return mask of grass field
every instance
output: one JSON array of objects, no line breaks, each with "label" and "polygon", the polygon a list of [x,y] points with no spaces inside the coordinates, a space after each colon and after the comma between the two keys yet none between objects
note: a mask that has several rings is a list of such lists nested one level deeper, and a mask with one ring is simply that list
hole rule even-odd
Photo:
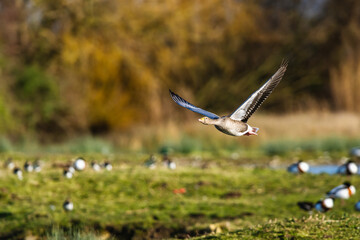
[{"label": "grass field", "polygon": [[[334,209],[325,214],[310,214],[301,210],[296,205],[297,201],[316,201],[323,197],[325,192],[347,180],[351,181],[356,187],[360,186],[360,176],[349,177],[334,175],[293,175],[280,168],[276,170],[269,168],[267,161],[254,159],[226,158],[173,157],[178,166],[177,170],[170,170],[163,166],[159,159],[157,169],[148,169],[143,164],[148,155],[124,154],[110,155],[90,154],[83,156],[90,162],[94,160],[100,162],[108,158],[114,165],[113,171],[94,172],[89,166],[85,171],[75,173],[74,179],[65,179],[62,175],[62,169],[53,167],[53,163],[66,163],[76,155],[66,155],[49,154],[41,156],[43,170],[39,173],[24,173],[24,178],[21,182],[8,169],[2,168],[0,172],[1,185],[0,190],[0,239],[23,239],[27,237],[54,239],[100,239],[118,238],[122,239],[179,238],[198,237],[206,239],[271,238],[327,238],[344,239],[360,234],[358,214],[354,209],[354,205],[360,198],[358,193],[343,204],[336,200]],[[40,155],[11,154],[18,166],[23,166],[26,159],[32,160]],[[65,212],[62,208],[62,203],[70,197],[75,206],[73,212]],[[175,189],[186,188],[186,193],[174,193]],[[0,156],[5,160],[10,154]],[[282,164],[290,161],[285,159]]]}]

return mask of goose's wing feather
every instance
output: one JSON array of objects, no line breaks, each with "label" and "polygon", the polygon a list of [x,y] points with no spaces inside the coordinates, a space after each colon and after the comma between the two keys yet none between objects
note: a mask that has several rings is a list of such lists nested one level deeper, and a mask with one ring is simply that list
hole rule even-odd
[{"label": "goose's wing feather", "polygon": [[283,60],[283,61],[280,67],[274,75],[260,88],[251,95],[237,110],[230,115],[231,120],[232,119],[241,121],[246,122],[251,116],[260,106],[266,99],[271,93],[281,80],[287,68],[288,62],[287,60]]},{"label": "goose's wing feather", "polygon": [[169,89],[170,94],[173,100],[178,104],[183,107],[188,109],[192,111],[203,115],[208,117],[212,119],[217,119],[220,117],[215,114],[202,109],[195,106],[188,102],[187,101],[176,94]]}]

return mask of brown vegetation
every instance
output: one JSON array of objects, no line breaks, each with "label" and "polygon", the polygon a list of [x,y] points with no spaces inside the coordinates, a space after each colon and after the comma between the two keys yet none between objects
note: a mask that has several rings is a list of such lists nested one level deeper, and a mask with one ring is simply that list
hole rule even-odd
[{"label": "brown vegetation", "polygon": [[279,113],[301,110],[318,109],[359,112],[357,88],[360,80],[359,42],[360,38],[360,3],[354,0],[338,1],[333,0],[321,1],[235,1],[231,0],[201,1],[57,1],[43,0],[39,1],[3,0],[0,9],[0,21],[4,23],[0,31],[0,131],[17,138],[27,131],[31,131],[44,139],[60,140],[75,133],[107,133],[113,130],[121,131],[137,124],[156,124],[179,118],[186,119],[193,114],[179,108],[168,97],[168,88],[172,88],[191,102],[215,112],[231,112],[254,90],[274,72],[284,57],[290,58],[290,66],[283,81],[261,109]]}]

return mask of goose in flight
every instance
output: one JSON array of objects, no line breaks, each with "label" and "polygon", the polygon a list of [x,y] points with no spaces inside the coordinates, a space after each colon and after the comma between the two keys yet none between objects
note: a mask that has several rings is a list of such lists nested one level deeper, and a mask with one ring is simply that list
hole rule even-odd
[{"label": "goose in flight", "polygon": [[177,104],[194,112],[199,113],[206,116],[198,120],[202,123],[206,125],[213,125],[220,131],[226,134],[234,136],[244,136],[257,135],[259,128],[252,127],[246,123],[251,116],[260,106],[266,99],[271,93],[281,80],[286,70],[288,65],[288,61],[283,60],[282,64],[274,75],[264,84],[256,91],[237,109],[230,115],[221,117],[215,114],[202,109],[193,105],[173,92],[169,89],[171,97]]}]

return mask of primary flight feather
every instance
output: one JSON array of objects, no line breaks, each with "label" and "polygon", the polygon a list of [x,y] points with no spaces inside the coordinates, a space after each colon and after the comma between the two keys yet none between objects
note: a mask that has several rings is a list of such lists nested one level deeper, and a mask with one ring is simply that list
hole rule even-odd
[{"label": "primary flight feather", "polygon": [[264,84],[247,99],[244,103],[231,114],[227,116],[220,117],[215,114],[195,106],[179,96],[173,92],[169,89],[171,97],[177,104],[194,112],[204,115],[204,117],[198,120],[205,125],[213,125],[220,131],[226,134],[234,136],[251,135],[256,135],[259,129],[251,126],[246,123],[251,116],[260,106],[266,99],[271,93],[281,80],[283,77],[288,65],[288,61],[284,60],[281,65],[274,75]]}]

